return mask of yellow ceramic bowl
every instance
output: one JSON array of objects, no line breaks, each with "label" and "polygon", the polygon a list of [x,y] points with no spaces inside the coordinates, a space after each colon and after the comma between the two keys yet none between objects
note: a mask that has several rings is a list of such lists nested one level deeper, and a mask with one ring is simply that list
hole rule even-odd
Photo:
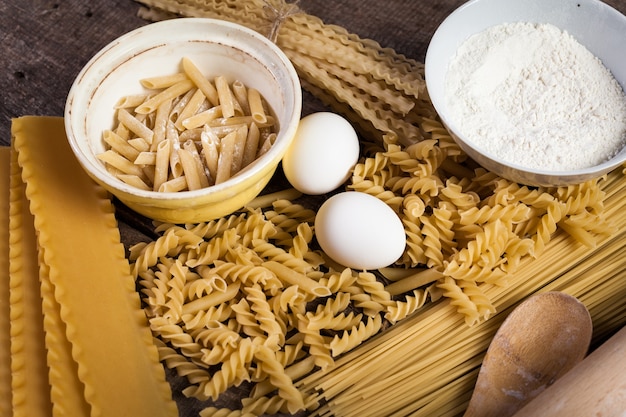
[{"label": "yellow ceramic bowl", "polygon": [[[271,178],[294,136],[301,115],[302,97],[300,82],[293,65],[278,47],[260,34],[239,25],[218,20],[199,18],[182,18],[150,24],[123,35],[98,52],[79,73],[68,95],[65,112],[65,126],[70,145],[81,165],[92,178],[134,211],[153,219],[166,222],[181,223],[206,221],[227,215],[242,207],[258,195]],[[258,89],[274,112],[279,124],[279,132],[272,149],[225,183],[198,190],[166,193],[141,190],[126,184],[109,173],[96,155],[104,152],[103,131],[112,128],[115,122],[115,104],[122,96],[144,92],[139,81],[143,78],[180,72],[180,62],[183,57],[189,57],[206,76],[224,75],[230,83],[236,79],[251,87]]]}]

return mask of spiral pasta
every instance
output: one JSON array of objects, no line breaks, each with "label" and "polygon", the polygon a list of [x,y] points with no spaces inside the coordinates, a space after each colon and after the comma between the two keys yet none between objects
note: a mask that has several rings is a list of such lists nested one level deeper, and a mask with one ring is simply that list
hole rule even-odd
[{"label": "spiral pasta", "polygon": [[380,315],[376,315],[367,319],[367,322],[361,322],[357,325],[352,327],[352,329],[344,331],[341,336],[335,336],[329,344],[333,356],[337,356],[344,352],[348,351],[359,345],[365,340],[369,338],[380,330],[382,326],[382,319]]},{"label": "spiral pasta", "polygon": [[304,409],[304,399],[302,393],[296,388],[291,379],[285,372],[285,368],[276,357],[275,353],[268,346],[260,346],[256,349],[255,356],[259,361],[259,366],[267,374],[270,381],[277,389],[279,397],[287,401],[287,408],[289,412],[294,413],[300,410]]},{"label": "spiral pasta", "polygon": [[395,323],[405,318],[415,312],[425,304],[428,300],[429,290],[416,289],[418,290],[413,290],[412,295],[407,295],[405,301],[396,301],[394,305],[388,307],[385,315],[385,319],[392,323]]},{"label": "spiral pasta", "polygon": [[243,288],[247,299],[251,303],[250,310],[259,324],[259,328],[266,334],[266,344],[274,347],[277,349],[284,344],[285,338],[283,330],[271,308],[264,293],[259,285],[254,285]]},{"label": "spiral pasta", "polygon": [[248,366],[253,360],[255,349],[250,338],[240,338],[237,349],[233,350],[226,360],[222,362],[220,369],[216,372],[212,374],[210,378],[204,379],[197,384],[187,387],[183,392],[187,395],[192,395],[201,400],[206,400],[210,398],[215,400],[230,387],[234,385],[238,385],[244,381],[250,380]]},{"label": "spiral pasta", "polygon": [[[300,342],[303,356],[290,366],[292,382],[317,368],[324,371],[314,374],[322,381],[343,354],[377,333],[388,323],[398,326],[411,316],[424,318],[424,323],[431,323],[431,312],[443,311],[435,301],[445,299],[458,316],[447,313],[444,319],[456,325],[458,320],[480,331],[486,320],[496,314],[493,294],[514,284],[520,266],[542,256],[556,236],[563,240],[562,231],[589,248],[614,231],[605,214],[601,179],[574,186],[554,188],[520,186],[483,169],[465,155],[442,124],[426,94],[422,64],[410,60],[303,13],[278,0],[245,2],[245,6],[233,1],[160,2],[178,8],[177,13],[219,17],[240,22],[262,32],[270,31],[298,69],[303,86],[337,111],[349,116],[367,142],[363,144],[364,156],[354,168],[347,188],[367,193],[384,201],[401,217],[408,243],[394,270],[431,271],[431,276],[394,281],[369,270],[366,276],[333,263],[324,254],[312,250],[315,243],[313,224],[315,213],[285,199],[254,215],[245,211],[219,224],[233,223],[205,238],[221,239],[226,230],[237,229],[234,247],[207,259],[213,269],[222,261],[258,268],[255,275],[274,262],[293,271],[311,289],[314,282],[324,289],[324,296],[297,287],[295,280],[278,279],[273,289],[249,275],[238,281],[242,286],[231,305],[243,336],[260,344],[268,334],[260,329],[260,321],[242,300],[248,286],[260,285],[275,319],[284,334],[291,332],[278,352]],[[167,302],[164,283],[148,271],[163,250],[151,246],[139,261],[137,269],[147,299],[160,306]],[[257,395],[242,401],[243,410],[272,413],[289,411],[286,400],[275,394],[277,390],[268,379],[257,382]],[[165,256],[180,256],[191,269],[198,253],[175,255],[169,248]],[[325,398],[333,398],[333,381],[326,381]],[[298,407],[319,407],[314,399],[306,398]],[[221,276],[226,280],[236,270],[225,267]],[[248,222],[256,228],[244,231],[236,225]],[[366,352],[376,352],[376,342],[364,346]],[[198,247],[202,252],[211,246],[202,242]],[[254,379],[263,379],[264,372],[255,372]],[[307,370],[295,376],[297,365]],[[310,393],[319,389],[303,383]],[[358,405],[348,411],[364,411]],[[274,226],[265,225],[262,216]],[[204,224],[197,229],[212,229]],[[446,378],[453,379],[452,370]]]}]

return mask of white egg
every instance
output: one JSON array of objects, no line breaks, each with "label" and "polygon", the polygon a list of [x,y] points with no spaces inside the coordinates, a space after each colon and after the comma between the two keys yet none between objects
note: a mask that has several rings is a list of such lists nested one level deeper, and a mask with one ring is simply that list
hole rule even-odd
[{"label": "white egg", "polygon": [[320,195],[334,190],[343,184],[349,177],[352,169],[358,160],[359,156],[359,142],[357,134],[351,124],[344,118],[337,114],[329,112],[317,112],[309,115],[301,119],[293,142],[288,149],[282,161],[283,170],[287,179],[293,187],[303,193],[311,195]]},{"label": "white egg", "polygon": [[315,232],[318,243],[324,252],[333,260],[344,266],[359,270],[367,270],[376,269],[388,266],[395,262],[402,255],[406,245],[406,237],[403,225],[399,217],[387,204],[375,197],[365,193],[354,191],[349,191],[334,195],[323,203],[318,212],[315,221]]}]

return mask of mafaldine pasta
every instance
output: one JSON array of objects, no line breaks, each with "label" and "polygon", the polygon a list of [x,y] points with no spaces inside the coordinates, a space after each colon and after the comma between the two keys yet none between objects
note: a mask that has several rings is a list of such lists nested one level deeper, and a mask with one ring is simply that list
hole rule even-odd
[{"label": "mafaldine pasta", "polygon": [[8,229],[9,259],[10,308],[11,330],[11,385],[12,415],[16,417],[42,417],[51,416],[52,406],[48,378],[48,369],[39,281],[38,256],[33,220],[24,197],[25,187],[21,180],[16,152],[12,152],[11,162],[9,195],[10,203]]},{"label": "mafaldine pasta", "polygon": [[[25,407],[25,415],[36,415],[32,410],[33,404],[39,404],[47,417],[51,406],[53,415],[86,416],[90,414],[90,407],[84,396],[85,387],[79,377],[77,365],[72,356],[72,346],[66,337],[66,326],[60,314],[61,309],[55,297],[55,289],[49,278],[50,269],[45,260],[44,249],[37,245],[36,233],[33,216],[29,210],[29,202],[25,194],[25,186],[21,177],[21,170],[18,164],[16,151],[12,150],[10,201],[10,223],[11,249],[11,271],[12,280],[18,274],[29,280],[31,286],[31,295],[25,297],[24,307],[34,314],[30,327],[44,332],[44,344],[40,338],[25,341],[25,345],[34,344],[40,361],[46,361],[40,365],[41,369],[32,369],[27,377],[29,384],[37,383],[40,391],[37,401],[31,401],[32,391],[22,396],[19,391],[25,389],[15,385],[13,391],[14,398],[23,398],[24,403],[14,404],[14,412]],[[18,356],[20,352],[14,352],[14,363],[19,363]],[[25,277],[23,268],[30,273]],[[38,363],[31,357],[31,363]],[[15,375],[22,373],[16,369]],[[25,262],[30,266],[24,268]]]},{"label": "mafaldine pasta", "polygon": [[9,256],[9,181],[11,152],[9,147],[0,147],[0,223],[3,227],[0,227],[0,267],[3,273],[0,276],[0,415],[10,415],[12,409],[11,364],[10,309]]},{"label": "mafaldine pasta", "polygon": [[[37,237],[37,252],[33,265],[39,260],[44,266],[39,270],[44,281],[40,291],[49,302],[52,288],[56,304],[46,304],[43,314],[58,304],[58,310],[43,319],[50,325],[52,319],[62,319],[75,364],[74,371],[84,386],[84,403],[78,406],[88,408],[92,415],[176,416],[178,412],[146,322],[124,252],[109,196],[85,174],[72,153],[65,137],[62,118],[46,117],[24,117],[13,120],[12,135],[19,175],[25,186],[24,190],[33,219],[31,228],[18,228],[28,240]],[[68,388],[54,373],[59,367],[52,367],[49,382],[55,384],[53,399]],[[48,329],[53,327],[44,326],[39,315],[39,326]],[[40,338],[40,351],[47,342]],[[34,303],[28,307],[32,310],[36,307]],[[32,291],[39,293],[39,286]],[[58,336],[57,332],[46,336]]]}]

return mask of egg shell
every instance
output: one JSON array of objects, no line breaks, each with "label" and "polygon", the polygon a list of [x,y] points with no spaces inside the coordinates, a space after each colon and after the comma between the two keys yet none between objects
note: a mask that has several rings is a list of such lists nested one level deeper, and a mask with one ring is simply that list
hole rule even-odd
[{"label": "egg shell", "polygon": [[318,243],[324,252],[333,260],[344,266],[359,270],[367,270],[376,269],[388,266],[396,261],[403,254],[406,244],[406,237],[403,225],[399,217],[387,204],[375,197],[365,193],[354,191],[347,191],[335,195],[324,202],[318,211],[315,221],[315,232]]},{"label": "egg shell", "polygon": [[360,151],[358,137],[355,130],[349,122],[340,115],[330,112],[318,112],[306,116],[300,120],[294,140],[283,157],[282,164],[283,170],[287,179],[293,187],[303,193],[311,195],[321,195],[337,189],[349,178],[352,169],[358,160]]}]

